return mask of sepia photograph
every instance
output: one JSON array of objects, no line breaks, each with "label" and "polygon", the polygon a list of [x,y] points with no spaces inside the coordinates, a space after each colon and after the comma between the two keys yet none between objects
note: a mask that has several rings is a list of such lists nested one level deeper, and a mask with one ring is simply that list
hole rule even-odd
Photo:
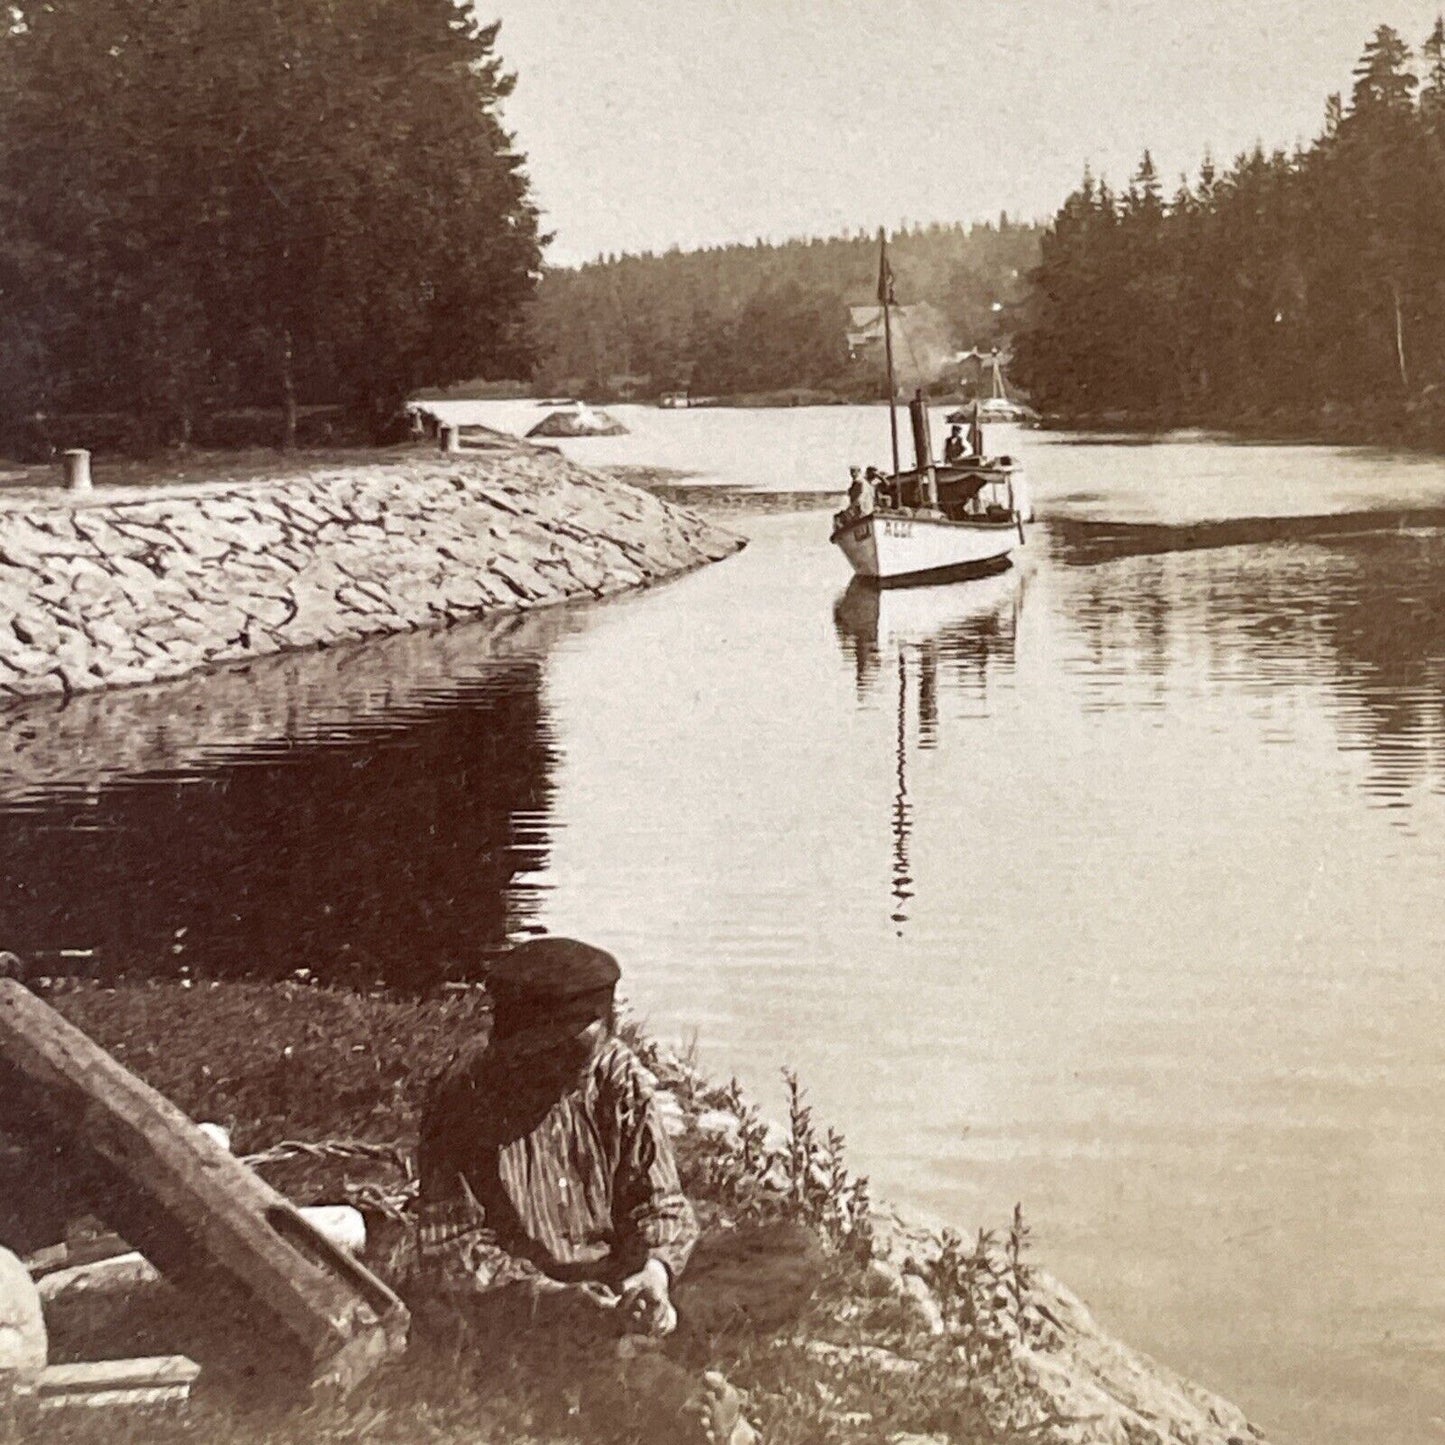
[{"label": "sepia photograph", "polygon": [[0,6],[0,1445],[1424,1445],[1445,1441],[1445,964],[1445,12],[1439,0],[9,0]]}]

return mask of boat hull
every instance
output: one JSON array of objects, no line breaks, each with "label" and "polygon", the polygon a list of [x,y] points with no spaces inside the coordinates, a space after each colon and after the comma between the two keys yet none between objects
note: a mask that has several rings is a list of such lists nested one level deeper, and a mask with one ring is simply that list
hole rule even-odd
[{"label": "boat hull", "polygon": [[1019,521],[963,521],[883,512],[861,517],[837,527],[831,538],[848,559],[856,575],[885,586],[981,574],[1002,569],[1021,540]]}]

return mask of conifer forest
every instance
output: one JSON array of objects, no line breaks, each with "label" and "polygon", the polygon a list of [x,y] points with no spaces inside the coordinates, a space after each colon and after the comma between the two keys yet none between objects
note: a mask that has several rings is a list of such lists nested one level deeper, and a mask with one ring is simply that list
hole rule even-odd
[{"label": "conifer forest", "polygon": [[1223,167],[1207,156],[1196,177],[1169,193],[1147,150],[1123,193],[1087,173],[1042,239],[1042,257],[1033,275],[1026,322],[1016,340],[1015,374],[1041,409],[1070,419],[1116,416],[1159,424],[1224,424],[1370,416],[1387,425],[1412,415],[1435,428],[1445,409],[1445,59],[1445,21],[1438,21],[1416,54],[1389,25],[1377,28],[1354,70],[1351,91],[1329,96],[1319,137],[1291,151],[1256,148]]}]

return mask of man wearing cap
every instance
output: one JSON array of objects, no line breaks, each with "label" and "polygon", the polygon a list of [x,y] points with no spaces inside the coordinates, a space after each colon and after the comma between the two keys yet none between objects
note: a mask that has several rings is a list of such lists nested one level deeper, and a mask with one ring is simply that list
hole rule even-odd
[{"label": "man wearing cap", "polygon": [[[525,1299],[525,1324],[567,1318],[575,1325],[578,1308],[645,1335],[668,1335],[678,1322],[670,1294],[698,1239],[697,1217],[681,1189],[674,1157],[653,1093],[652,1080],[631,1050],[612,1034],[618,965],[609,953],[575,940],[548,937],[521,944],[491,969],[487,984],[495,1005],[492,1033],[483,1050],[460,1059],[439,1081],[423,1116],[419,1154],[422,1263],[435,1262],[475,1297]],[[736,1392],[714,1376],[689,1408],[701,1409],[707,1439],[743,1441],[753,1433],[738,1417]]]},{"label": "man wearing cap", "polygon": [[521,945],[495,966],[487,982],[496,1010],[489,1044],[481,1054],[465,1060],[438,1086],[423,1123],[419,1163],[425,1244],[443,1244],[482,1230],[489,1242],[558,1283],[594,1283],[616,1292],[626,1312],[662,1321],[670,1309],[670,1286],[685,1266],[698,1236],[696,1218],[680,1187],[672,1151],[654,1101],[649,1078],[631,1050],[611,1033],[618,964],[608,953],[571,939],[544,938]]}]

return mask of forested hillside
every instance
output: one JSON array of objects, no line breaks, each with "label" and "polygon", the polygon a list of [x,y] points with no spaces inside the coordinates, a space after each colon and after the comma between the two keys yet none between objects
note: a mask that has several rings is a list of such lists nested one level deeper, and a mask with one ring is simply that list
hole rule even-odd
[{"label": "forested hillside", "polygon": [[[547,271],[539,291],[533,321],[542,387],[605,396],[625,378],[641,378],[651,392],[688,387],[697,393],[733,394],[802,387],[876,395],[879,378],[871,366],[848,363],[848,306],[876,303],[879,258],[876,236],[860,235],[606,258],[578,268]],[[1001,219],[993,224],[914,227],[889,239],[890,256],[899,306],[926,301],[939,309],[955,344],[989,346],[1005,332],[1037,256],[1038,228]],[[909,364],[906,337],[900,343],[900,363]]]},{"label": "forested hillside", "polygon": [[283,419],[274,440],[293,435],[298,407],[327,402],[385,419],[417,385],[526,369],[523,311],[541,268],[536,213],[498,107],[512,85],[496,54],[497,27],[481,27],[450,0],[171,0],[12,0],[0,25],[0,431],[54,412],[116,413],[149,441],[183,440],[218,409],[269,406]]},{"label": "forested hillside", "polygon": [[1435,431],[1445,373],[1445,22],[1438,21],[1416,57],[1394,29],[1379,26],[1354,71],[1351,95],[1328,98],[1321,136],[1305,149],[1244,154],[1223,170],[1207,158],[1196,179],[1167,198],[1148,152],[1122,195],[1088,174],[1045,234],[1023,330],[1016,342],[1016,375],[1040,407],[1073,418],[1123,413],[1142,420],[1306,426],[1369,417],[1378,433]]}]

